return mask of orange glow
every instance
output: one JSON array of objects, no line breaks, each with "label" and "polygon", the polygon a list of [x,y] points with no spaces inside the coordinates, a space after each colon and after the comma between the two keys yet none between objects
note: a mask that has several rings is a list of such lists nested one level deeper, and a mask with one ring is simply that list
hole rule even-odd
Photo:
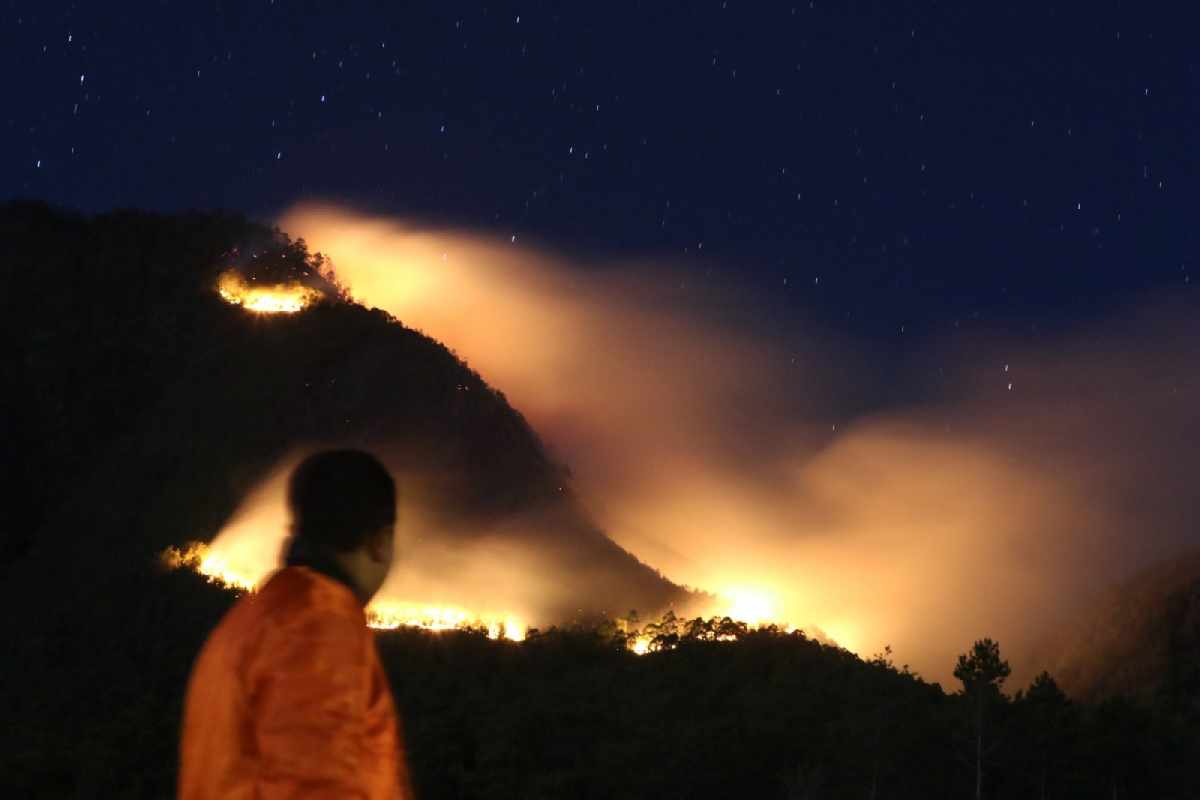
[{"label": "orange glow", "polygon": [[[410,510],[399,527],[397,550],[399,556],[386,583],[368,609],[369,625],[381,629],[411,626],[431,630],[485,628],[492,639],[522,640],[530,622],[543,627],[563,622],[537,610],[543,583],[559,583],[554,575],[539,577],[535,563],[525,563],[519,553],[501,548],[492,549],[463,542],[445,548],[458,566],[449,581],[435,581],[414,571],[413,562],[421,559],[413,534],[428,538],[428,531]],[[210,545],[192,544],[180,551],[170,550],[164,558],[174,566],[187,566],[229,587],[253,590],[277,568],[289,525],[285,499],[286,478],[300,458],[297,453],[281,461],[265,480],[245,498],[240,509]],[[782,622],[774,591],[742,581],[728,587],[711,601],[680,610],[691,616],[726,617],[751,626]],[[514,596],[497,594],[493,588],[503,583],[520,586],[524,602]],[[640,654],[650,650],[650,637],[639,636],[630,640],[630,648]],[[653,618],[655,609],[646,610]],[[418,506],[419,498],[409,502]]]},{"label": "orange glow", "polygon": [[262,575],[252,575],[231,568],[227,561],[205,544],[200,542],[191,542],[180,548],[170,547],[161,555],[162,560],[170,569],[188,568],[206,577],[211,582],[240,591],[255,591]]},{"label": "orange glow", "polygon": [[[369,627],[381,630],[392,630],[403,626],[435,631],[475,629],[487,629],[489,638],[523,641],[527,628],[521,620],[512,615],[480,615],[455,607],[442,607],[385,600],[371,603],[365,610]],[[255,591],[266,575],[251,576],[248,572],[231,568],[227,560],[205,543],[193,542],[180,548],[170,547],[161,555],[162,562],[171,569],[188,568],[224,587],[241,591]]]},{"label": "orange glow", "polygon": [[[749,289],[688,268],[643,260],[607,262],[515,244],[510,237],[434,228],[327,206],[305,205],[281,217],[279,227],[330,257],[354,296],[447,345],[511,401],[574,476],[572,487],[605,534],[672,580],[715,592],[713,601],[677,611],[686,616],[722,615],[804,629],[865,654],[891,645],[898,658],[931,679],[949,681],[956,654],[982,635],[1000,640],[1016,668],[1048,626],[1087,606],[1096,589],[1187,541],[1178,498],[1193,496],[1190,463],[1178,451],[1194,425],[1196,315],[1154,300],[1072,337],[995,337],[980,324],[910,344],[904,361],[885,370],[869,347],[783,313],[795,327],[766,329],[748,315],[773,307]],[[562,621],[563,592],[592,595],[583,577],[550,574],[538,559],[511,552],[509,529],[450,531],[421,513],[419,496],[409,495],[404,543],[380,599],[423,607],[501,610],[539,628]],[[286,526],[281,478],[268,478],[213,543],[231,571],[253,576],[273,570]],[[919,399],[903,407],[888,400],[896,383]],[[829,264],[797,262],[796,273],[824,271]],[[609,593],[614,615],[630,610],[618,593]],[[636,608],[647,619],[662,609]]]},{"label": "orange glow", "polygon": [[[383,599],[374,601],[365,610],[369,627],[379,630],[392,630],[402,627],[413,627],[436,632],[454,630],[486,630],[489,639],[519,642],[526,638],[527,626],[520,618],[510,614],[479,614],[460,607],[430,605]],[[205,577],[211,582],[233,590],[254,592],[270,573],[250,575],[257,570],[231,567],[227,555],[209,545],[199,542],[192,542],[180,547],[169,547],[161,555],[162,562],[170,569],[189,569]],[[770,617],[770,599],[765,593],[740,588],[725,595],[731,603],[722,615],[754,627]],[[652,636],[638,632],[628,639],[627,648],[636,655],[644,655],[652,651]],[[734,641],[736,637],[719,635],[716,641]]]},{"label": "orange glow", "polygon": [[854,623],[837,620],[830,621],[826,619],[823,623],[822,632],[831,640],[840,646],[852,652],[862,653],[862,646]]},{"label": "orange glow", "polygon": [[231,269],[221,273],[218,279],[217,291],[222,298],[231,304],[238,305],[249,311],[262,314],[295,313],[308,307],[322,296],[322,292],[297,282],[263,285],[249,283],[235,270]]},{"label": "orange glow", "polygon": [[744,622],[752,626],[763,624],[773,621],[775,617],[775,604],[770,594],[765,591],[752,588],[739,587],[726,590],[722,594],[728,604],[721,616],[727,616],[734,620]]},{"label": "orange glow", "polygon": [[375,629],[389,630],[404,626],[436,631],[470,629],[486,629],[490,639],[506,639],[512,641],[522,641],[526,634],[526,625],[512,615],[494,615],[473,613],[465,609],[451,606],[434,606],[388,600],[373,602],[367,609],[368,624]]},{"label": "orange glow", "polygon": [[[329,208],[306,206],[282,218],[280,226],[331,257],[340,278],[363,304],[380,308],[449,346],[505,394],[573,469],[582,495],[605,509],[597,521],[621,545],[677,582],[718,592],[715,600],[679,610],[689,616],[724,616],[753,625],[775,623],[815,629],[828,611],[820,589],[777,569],[795,556],[775,551],[769,531],[791,524],[779,515],[779,502],[765,497],[724,460],[722,410],[774,390],[769,347],[697,324],[684,307],[658,303],[657,291],[678,284],[668,271],[655,268],[574,274],[551,255],[461,232],[421,229]],[[476,596],[484,583],[497,584],[489,567],[486,576],[437,593],[473,608],[498,606],[494,598]],[[539,614],[538,590],[517,609],[539,626],[559,622]],[[388,583],[384,596],[410,595],[408,575]],[[514,580],[536,586],[540,579],[519,569]],[[261,518],[257,527],[286,524]],[[437,531],[421,531],[426,539],[437,538]],[[651,617],[663,609],[641,608]],[[217,542],[235,537],[226,530]],[[780,430],[790,436],[793,423]]]}]

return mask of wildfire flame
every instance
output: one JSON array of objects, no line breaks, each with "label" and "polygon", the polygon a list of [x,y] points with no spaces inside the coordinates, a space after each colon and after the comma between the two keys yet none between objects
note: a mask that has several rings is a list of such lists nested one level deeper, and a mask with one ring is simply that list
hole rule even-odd
[{"label": "wildfire flame", "polygon": [[462,608],[422,605],[391,601],[371,603],[367,610],[368,623],[370,627],[382,630],[391,630],[402,626],[415,627],[436,631],[461,629],[486,628],[489,638],[522,641],[526,634],[526,625],[515,617],[491,618],[472,613]]},{"label": "wildfire flame", "polygon": [[[457,606],[441,606],[390,600],[372,602],[366,609],[368,625],[376,630],[392,630],[402,627],[414,627],[432,631],[465,630],[486,630],[488,637],[494,640],[503,639],[516,642],[525,640],[528,626],[518,617],[510,614],[478,614]],[[189,569],[205,577],[211,582],[238,591],[255,591],[264,576],[253,578],[231,566],[230,562],[203,542],[193,542],[180,547],[168,547],[161,555],[161,560],[170,569]],[[769,623],[773,606],[770,595],[748,587],[728,590],[723,596],[726,603],[724,617],[755,627]],[[628,634],[627,645],[630,651],[638,655],[650,653],[657,647],[651,634],[644,630],[630,629],[622,622],[622,628]],[[735,641],[737,636],[719,635],[715,641]],[[796,629],[790,625],[783,629],[788,632]]]},{"label": "wildfire flame", "polygon": [[319,299],[323,295],[320,290],[295,282],[259,285],[248,283],[237,270],[230,269],[222,273],[218,279],[217,291],[222,298],[231,304],[238,305],[251,312],[262,314],[295,313],[304,309]]},{"label": "wildfire flame", "polygon": [[[522,641],[526,634],[526,626],[520,619],[512,615],[497,616],[474,614],[462,608],[450,606],[445,607],[393,601],[371,603],[366,610],[368,625],[377,630],[393,630],[403,626],[435,631],[475,629],[486,629],[489,638]],[[256,591],[258,581],[231,568],[228,562],[212,551],[208,545],[200,542],[192,542],[180,548],[168,547],[161,556],[163,563],[171,569],[188,568],[205,577],[211,582],[239,591]]]},{"label": "wildfire flame", "polygon": [[185,568],[190,569],[207,578],[212,582],[231,589],[243,591],[254,591],[257,585],[257,581],[245,575],[230,569],[227,562],[211,551],[208,545],[200,542],[192,542],[180,548],[170,546],[162,553],[161,558],[164,564],[171,569]]},{"label": "wildfire flame", "polygon": [[723,594],[728,604],[723,615],[735,620],[754,626],[775,621],[774,602],[770,595],[764,591],[752,588],[736,587],[728,590]]}]

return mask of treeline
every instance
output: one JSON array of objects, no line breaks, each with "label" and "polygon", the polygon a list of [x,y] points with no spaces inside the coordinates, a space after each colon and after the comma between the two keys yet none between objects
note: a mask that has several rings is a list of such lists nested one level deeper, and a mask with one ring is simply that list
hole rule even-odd
[{"label": "treeline", "polygon": [[1198,785],[1192,765],[1200,754],[1194,723],[1178,711],[1117,698],[1086,706],[1072,702],[1046,673],[1010,696],[1002,691],[1009,670],[996,642],[980,639],[960,657],[955,674],[961,683],[948,692],[891,663],[890,650],[865,660],[837,647],[774,628],[753,629],[731,620],[666,620],[654,623],[652,651],[639,657],[629,650],[628,633],[613,625],[534,632],[520,644],[488,641],[482,633],[443,635],[404,629],[378,639],[405,721],[413,766],[422,798],[510,797],[515,798],[906,798],[1195,797]]},{"label": "treeline", "polygon": [[[432,632],[407,628],[378,635],[378,645],[401,712],[409,757],[421,799],[514,798],[928,798],[1195,798],[1196,720],[1175,709],[1114,698],[1097,705],[1074,704],[1046,674],[1008,696],[1003,691],[1007,669],[997,644],[984,639],[967,648],[956,669],[960,684],[944,690],[893,664],[887,651],[867,660],[796,632],[750,628],[729,620],[657,620],[657,648],[638,656],[629,649],[628,633],[615,624],[532,631],[523,643],[490,640],[484,631]],[[232,595],[187,570],[148,574],[142,583],[112,587],[101,614],[89,614],[90,625],[45,632],[17,654],[21,683],[20,698],[9,701],[0,740],[5,764],[0,779],[14,797],[172,797],[181,704],[190,664],[204,637],[232,602]]]}]

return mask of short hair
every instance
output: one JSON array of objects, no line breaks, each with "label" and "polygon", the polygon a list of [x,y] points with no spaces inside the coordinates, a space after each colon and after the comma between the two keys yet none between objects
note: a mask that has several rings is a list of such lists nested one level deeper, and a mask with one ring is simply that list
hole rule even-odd
[{"label": "short hair", "polygon": [[288,504],[292,514],[294,537],[316,547],[338,553],[350,552],[361,546],[369,536],[382,527],[394,524],[396,515],[396,491],[393,479],[381,462],[369,453],[351,448],[318,452],[304,459],[291,475],[288,488]]}]

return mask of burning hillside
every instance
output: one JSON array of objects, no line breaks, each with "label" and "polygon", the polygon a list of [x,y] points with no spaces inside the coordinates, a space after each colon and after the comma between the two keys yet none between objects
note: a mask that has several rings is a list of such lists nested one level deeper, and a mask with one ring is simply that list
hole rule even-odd
[{"label": "burning hillside", "polygon": [[[526,627],[522,621],[510,615],[480,615],[459,607],[426,605],[386,600],[371,604],[366,610],[369,625],[374,629],[389,630],[404,626],[436,631],[462,629],[486,629],[490,638],[520,641],[525,637]],[[181,547],[170,547],[162,553],[162,561],[171,569],[185,568],[190,569],[227,588],[240,591],[256,591],[264,576],[252,576],[231,566],[225,558],[204,543],[193,542]]]},{"label": "burning hillside", "polygon": [[[576,620],[620,619],[633,610],[654,617],[667,611],[714,616],[750,626],[780,623],[782,618],[776,593],[743,581],[723,582],[720,594],[682,593],[672,599],[649,587],[664,579],[641,565],[631,572],[616,563],[628,556],[599,531],[580,523],[570,494],[558,485],[549,505],[512,512],[460,515],[458,507],[472,489],[457,475],[444,471],[431,483],[428,468],[393,463],[393,470],[416,491],[408,495],[424,529],[417,535],[369,614],[373,627],[392,628],[402,625],[438,630],[467,627],[486,628],[494,637],[523,638],[527,624],[550,625]],[[279,495],[285,470],[277,467],[272,477],[262,483],[211,545],[190,544],[184,551],[169,549],[168,558],[227,586],[252,590],[275,566],[286,521],[280,515]],[[311,271],[255,255],[237,258],[244,266],[220,274],[216,290],[225,301],[255,314],[293,315],[316,304],[326,294],[310,284],[316,278],[328,281],[339,296],[347,296],[319,258]],[[455,404],[471,391],[487,390],[478,380],[455,384]],[[630,642],[640,653],[650,649],[650,641],[633,630]],[[377,450],[384,442],[375,436],[367,445]],[[413,451],[413,441],[408,437],[401,449]]]},{"label": "burning hillside", "polygon": [[324,295],[320,290],[307,286],[297,281],[258,284],[247,280],[238,270],[230,269],[222,273],[218,278],[217,290],[220,296],[229,303],[240,306],[249,311],[262,314],[295,313],[308,307]]},{"label": "burning hillside", "polygon": [[[29,252],[64,250],[63,261],[96,263],[76,296],[89,302],[60,309],[63,316],[86,324],[67,328],[43,315],[29,318],[30,357],[22,361],[19,402],[30,447],[19,452],[39,482],[19,485],[30,501],[28,530],[37,531],[27,574],[56,574],[69,589],[58,598],[67,609],[138,570],[146,555],[195,540],[211,543],[205,568],[239,586],[252,585],[277,565],[279,542],[286,532],[281,483],[276,481],[302,449],[335,445],[366,448],[380,456],[396,478],[402,501],[398,563],[377,607],[378,625],[413,623],[432,628],[480,624],[511,637],[530,627],[614,619],[636,609],[648,619],[707,599],[663,576],[606,536],[576,495],[570,473],[549,454],[522,415],[446,347],[386,313],[350,303],[322,260],[282,234],[238,219],[190,217],[182,221],[148,218],[119,258],[109,261],[88,250],[90,243],[106,237],[110,220],[83,221],[67,233],[39,236],[52,226],[30,227]],[[31,296],[48,292],[32,266],[19,286]],[[72,375],[68,392],[60,364],[85,364]],[[95,308],[105,308],[103,328],[89,327]]]},{"label": "burning hillside", "polygon": [[330,254],[357,297],[438,338],[498,385],[571,467],[592,518],[623,548],[681,583],[740,597],[738,615],[813,621],[859,653],[893,646],[923,673],[944,679],[958,647],[985,631],[1019,654],[1103,585],[1137,564],[1172,553],[1194,530],[1193,452],[1178,445],[1196,429],[1196,314],[1180,299],[1163,298],[1105,321],[1102,327],[1071,337],[1004,338],[982,329],[918,343],[891,368],[858,344],[802,322],[784,329],[746,310],[774,308],[743,286],[660,262],[598,263],[468,231],[441,229],[329,207],[301,206],[282,218],[281,226]]},{"label": "burning hillside", "polygon": [[[724,642],[736,639],[735,630],[776,625],[789,632],[797,627],[783,624],[775,598],[766,590],[749,586],[735,587],[719,595],[691,592],[665,604],[645,601],[651,596],[629,580],[633,570],[613,570],[611,544],[585,530],[576,538],[555,543],[550,537],[571,530],[569,517],[541,518],[527,514],[498,523],[477,519],[469,529],[432,510],[425,492],[388,447],[376,447],[397,478],[402,491],[395,560],[389,578],[366,611],[370,626],[385,630],[405,626],[434,631],[461,629],[486,630],[491,639],[523,640],[529,628],[584,622],[618,621],[631,649],[640,654],[661,647],[672,638],[654,625],[662,614],[710,617],[714,632],[703,636]],[[190,569],[225,587],[252,592],[278,568],[290,524],[284,495],[287,479],[301,455],[297,453],[281,461],[244,499],[241,506],[210,544],[197,542],[164,550],[163,559],[169,567]],[[820,641],[832,641],[814,625],[805,629]],[[693,619],[693,635],[700,635]],[[599,563],[589,564],[588,553]]]},{"label": "burning hillside", "polygon": [[[672,613],[657,621],[643,622],[637,619],[618,619],[617,623],[629,650],[638,655],[672,647],[680,635],[720,642],[733,642],[750,631],[761,628],[773,628],[788,633],[799,630],[793,626],[775,626],[769,619],[770,610],[769,599],[762,593],[750,591],[724,598],[726,613],[709,619],[678,620]],[[460,607],[427,605],[384,598],[371,603],[366,610],[368,625],[377,630],[394,630],[403,626],[431,631],[468,630],[486,631],[488,638],[522,642],[528,633],[526,624],[514,615],[479,614]],[[168,547],[160,557],[169,569],[189,569],[226,588],[237,591],[256,591],[266,575],[253,577],[245,571],[234,567],[218,552],[202,542],[193,542],[181,547]],[[814,628],[810,637],[830,644],[836,644]]]},{"label": "burning hillside", "polygon": [[[182,541],[207,540],[233,567],[231,526],[262,542],[261,564],[273,563],[283,503],[249,501],[299,446],[382,447],[406,498],[398,570],[385,598],[540,626],[606,616],[720,613],[731,595],[739,617],[813,622],[858,653],[891,644],[925,674],[941,677],[960,644],[986,631],[1015,653],[1111,577],[1171,550],[1194,519],[1191,453],[1177,447],[1195,427],[1194,323],[1174,325],[1177,309],[1118,321],[1143,338],[1111,353],[1101,335],[1034,346],[1002,342],[969,359],[952,347],[921,355],[921,364],[946,363],[946,383],[926,410],[846,417],[877,385],[837,389],[840,379],[862,377],[849,347],[823,359],[821,340],[735,339],[703,308],[689,311],[666,280],[639,291],[625,270],[585,271],[512,245],[436,231],[411,230],[348,217],[289,219],[284,225],[333,253],[356,294],[385,313],[349,303],[314,301],[301,312],[260,315],[215,299],[218,269],[236,268],[246,284],[319,286],[315,261],[301,247],[237,220],[83,220],[30,223],[14,296],[56,297],[55,309],[13,318],[29,355],[17,365],[18,492],[27,518],[10,529],[36,532],[39,542],[29,574],[62,574],[63,602],[90,596],[89,583]],[[94,263],[67,297],[38,265],[51,254],[56,264]],[[113,227],[136,231],[111,257],[89,249]],[[414,329],[436,335],[507,392],[524,416],[449,349]],[[255,252],[230,253],[229,242],[268,242]],[[244,527],[237,521],[261,505],[265,516]],[[802,364],[805,391],[786,391]],[[719,593],[712,599],[684,589],[683,582]],[[527,420],[544,432],[554,450],[549,454]],[[61,541],[72,542],[68,569]]]},{"label": "burning hillside", "polygon": [[[270,565],[286,528],[282,503],[258,496],[302,445],[382,448],[403,497],[392,600],[413,602],[390,622],[442,629],[475,620],[568,623],[519,646],[402,628],[379,643],[420,753],[428,785],[491,791],[511,778],[506,758],[597,757],[575,786],[601,786],[625,797],[625,764],[664,764],[661,792],[678,792],[679,775],[712,788],[711,765],[745,764],[724,795],[742,794],[811,757],[813,741],[852,775],[882,752],[904,764],[941,764],[958,714],[934,687],[791,636],[757,636],[751,647],[696,647],[686,657],[630,662],[575,618],[642,616],[633,651],[739,637],[747,625],[661,616],[719,613],[723,603],[745,618],[815,619],[859,653],[888,640],[925,675],[977,635],[999,635],[1008,658],[1019,632],[1075,601],[1138,554],[1132,544],[1118,549],[1111,509],[1121,499],[1120,527],[1169,554],[1169,534],[1195,527],[1194,465],[1162,444],[1194,441],[1196,372],[1169,368],[1195,363],[1192,329],[1110,357],[1102,336],[1041,363],[1014,346],[994,360],[1006,403],[1033,392],[1009,414],[967,395],[949,427],[914,418],[838,427],[813,453],[797,448],[779,399],[811,396],[751,369],[770,343],[728,353],[701,333],[718,326],[654,326],[664,315],[621,316],[638,296],[617,286],[610,304],[553,315],[599,293],[581,290],[577,271],[542,303],[511,296],[531,257],[514,246],[469,251],[433,235],[407,237],[426,248],[403,259],[367,236],[392,303],[346,265],[355,290],[392,314],[320,299],[299,312],[263,316],[217,298],[215,265],[234,267],[253,285],[311,281],[299,267],[268,276],[253,257],[229,258],[229,242],[266,241],[272,232],[234,217],[123,214],[88,218],[19,207],[0,217],[11,233],[13,296],[40,299],[14,305],[8,322],[20,345],[11,395],[16,520],[5,533],[30,535],[0,585],[15,650],[5,705],[22,796],[124,793],[136,775],[147,797],[170,795],[180,689],[205,634],[229,607],[230,596],[186,569],[153,575],[147,557],[190,540],[211,541],[207,570],[251,585],[262,576],[242,563],[240,549]],[[571,463],[589,506],[519,413],[472,369],[416,327],[436,333],[504,388]],[[882,774],[915,797],[953,794],[931,769]],[[631,550],[679,579],[729,595],[708,598],[686,590],[641,562]],[[1133,752],[1151,739],[1140,726],[1111,752]],[[1039,458],[1031,461],[1014,448],[1037,434]],[[1107,413],[1102,401],[1118,399],[1139,413]],[[792,350],[774,364],[821,363]],[[545,790],[541,785],[513,787],[513,797]],[[1163,750],[1176,763],[1192,763],[1181,750]],[[1081,762],[1077,774],[1108,774]],[[616,748],[594,746],[597,730]],[[495,274],[462,267],[498,264]],[[808,387],[830,382],[818,371]]]}]

